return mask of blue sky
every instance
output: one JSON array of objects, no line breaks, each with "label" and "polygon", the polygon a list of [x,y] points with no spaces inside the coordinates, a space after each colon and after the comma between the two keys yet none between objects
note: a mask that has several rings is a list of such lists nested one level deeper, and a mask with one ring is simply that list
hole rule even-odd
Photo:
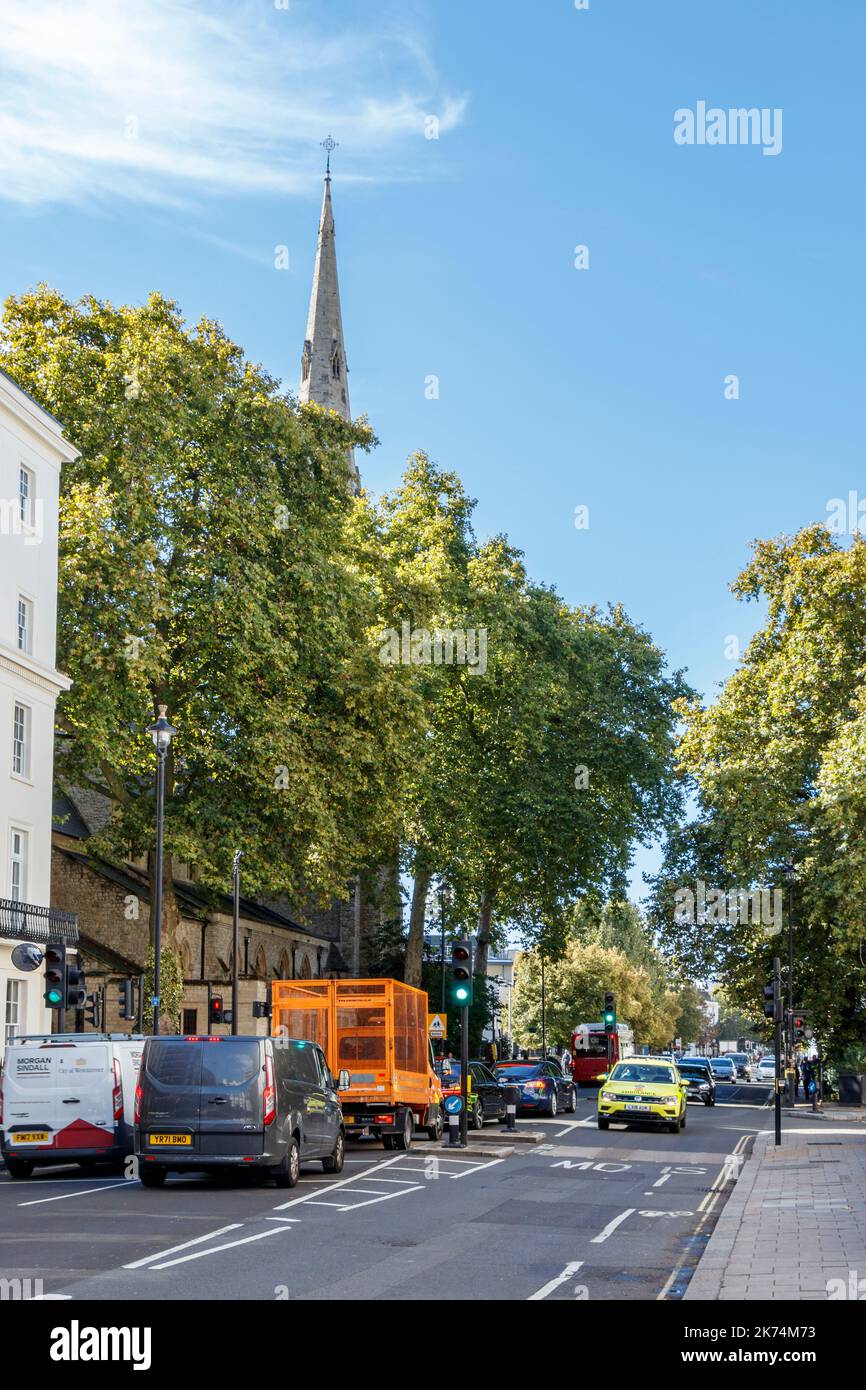
[{"label": "blue sky", "polygon": [[[826,518],[828,499],[865,487],[863,436],[861,89],[866,13],[844,0],[728,0],[722,5],[595,0],[582,12],[569,0],[291,0],[200,0],[6,0],[0,42],[0,294],[19,292],[42,278],[66,292],[138,302],[154,287],[177,299],[190,321],[208,313],[273,373],[296,387],[321,194],[322,137],[337,138],[333,188],[353,410],[369,415],[382,444],[360,467],[372,491],[395,485],[407,456],[418,447],[459,474],[478,503],[478,532],[505,531],[525,552],[529,571],[576,603],[621,601],[705,696],[731,673],[725,638],[749,639],[759,614],[735,602],[726,588],[748,557],[750,541]],[[758,146],[677,146],[673,114],[702,100],[716,107],[782,108],[782,152],[770,158]],[[274,246],[289,247],[290,271],[274,269]],[[725,400],[724,378],[740,377],[740,399]],[[574,529],[574,508],[590,507],[589,530]],[[589,246],[589,270],[574,269],[576,245]],[[439,376],[440,399],[425,399],[425,378]],[[425,119],[439,117],[439,139],[425,139]]]}]

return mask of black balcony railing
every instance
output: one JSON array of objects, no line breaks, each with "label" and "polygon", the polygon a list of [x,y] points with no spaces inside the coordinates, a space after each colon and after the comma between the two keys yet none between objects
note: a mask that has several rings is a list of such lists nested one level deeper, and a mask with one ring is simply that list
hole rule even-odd
[{"label": "black balcony railing", "polygon": [[43,943],[50,941],[62,941],[72,945],[78,942],[78,915],[51,908],[0,898],[0,938]]}]

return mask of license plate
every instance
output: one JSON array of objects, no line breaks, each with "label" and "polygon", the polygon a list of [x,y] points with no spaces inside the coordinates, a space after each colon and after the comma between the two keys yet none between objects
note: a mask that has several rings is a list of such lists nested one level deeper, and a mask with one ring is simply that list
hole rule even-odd
[{"label": "license plate", "polygon": [[150,1145],[159,1146],[190,1146],[192,1142],[191,1136],[182,1134],[151,1134],[148,1141]]},{"label": "license plate", "polygon": [[35,1131],[31,1132],[23,1132],[10,1135],[10,1141],[13,1145],[21,1143],[48,1143],[50,1137],[48,1132],[44,1131]]},{"label": "license plate", "polygon": [[638,1111],[643,1112],[651,1110],[651,1106],[647,1104],[635,1104],[629,1103],[624,1106],[625,1110],[630,1111]]}]

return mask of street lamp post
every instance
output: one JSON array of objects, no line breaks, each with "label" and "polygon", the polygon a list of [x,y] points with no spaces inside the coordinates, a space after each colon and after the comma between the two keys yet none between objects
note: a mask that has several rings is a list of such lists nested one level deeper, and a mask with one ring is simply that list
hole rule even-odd
[{"label": "street lamp post", "polygon": [[793,890],[796,870],[793,864],[787,863],[782,866],[788,889],[787,940],[787,1013],[785,1031],[786,1070],[788,1078],[789,1100],[792,1104],[796,1102],[796,1092],[792,1080],[794,1064],[793,1015]]},{"label": "street lamp post", "polygon": [[545,958],[543,952],[541,954],[541,1026],[542,1048],[542,1058],[546,1058],[546,993],[545,970]]},{"label": "street lamp post", "polygon": [[173,737],[177,731],[166,718],[166,705],[159,704],[157,720],[148,730],[152,737],[157,752],[157,825],[154,948],[153,998],[153,1018],[152,1031],[154,1036],[159,1033],[161,971],[161,927],[163,896],[163,848],[164,826],[165,770],[166,757]]},{"label": "street lamp post", "polygon": [[233,1036],[238,1034],[238,967],[239,945],[239,912],[240,880],[239,864],[243,854],[243,850],[237,850],[233,857],[233,917],[232,940],[232,974],[231,1005],[232,1011],[231,1032]]}]

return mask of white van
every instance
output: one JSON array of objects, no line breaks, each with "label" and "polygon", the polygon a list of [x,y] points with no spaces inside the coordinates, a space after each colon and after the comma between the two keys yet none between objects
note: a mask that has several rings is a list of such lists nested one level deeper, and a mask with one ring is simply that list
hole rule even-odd
[{"label": "white van", "polygon": [[82,1034],[24,1035],[7,1043],[0,1082],[0,1149],[11,1177],[28,1178],[36,1165],[80,1163],[87,1168],[96,1162],[120,1163],[132,1152],[135,1092],[145,1038],[135,1034]]}]

